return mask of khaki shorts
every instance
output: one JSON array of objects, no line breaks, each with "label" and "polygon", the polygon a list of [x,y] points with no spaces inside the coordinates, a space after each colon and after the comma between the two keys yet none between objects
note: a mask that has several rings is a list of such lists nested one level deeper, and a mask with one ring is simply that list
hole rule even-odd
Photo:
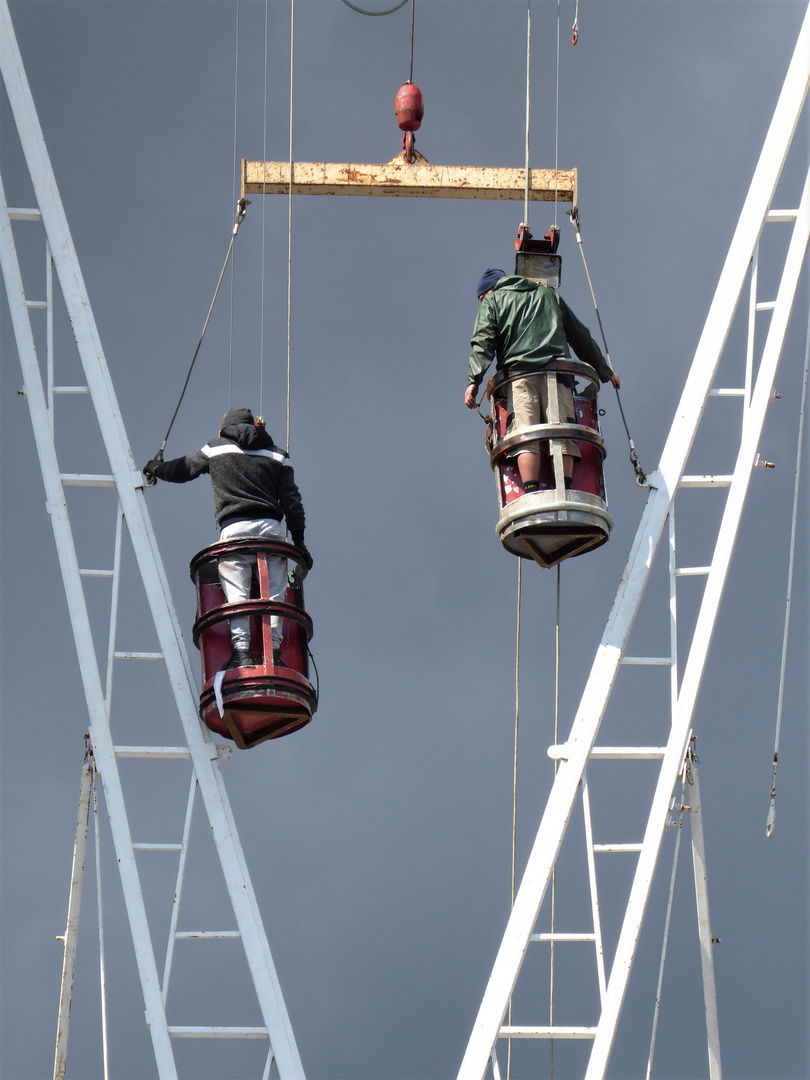
[{"label": "khaki shorts", "polygon": [[[507,383],[507,414],[511,417],[507,430],[508,436],[523,428],[548,421],[548,384],[546,376],[530,374]],[[560,423],[577,423],[572,389],[562,383],[562,376],[557,375],[557,399]],[[523,443],[507,455],[513,457],[523,453],[540,454],[540,441]],[[577,441],[569,439],[561,440],[563,454],[579,460],[581,456]],[[547,446],[549,440],[542,440]]]}]

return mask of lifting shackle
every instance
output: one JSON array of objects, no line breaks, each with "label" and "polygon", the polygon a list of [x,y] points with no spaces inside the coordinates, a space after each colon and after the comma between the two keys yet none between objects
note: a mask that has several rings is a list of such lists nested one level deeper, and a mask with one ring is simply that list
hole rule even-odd
[{"label": "lifting shackle", "polygon": [[395,109],[399,128],[405,133],[403,137],[403,147],[405,160],[411,163],[414,159],[414,132],[419,129],[424,113],[424,102],[422,94],[418,87],[411,82],[406,82],[398,90],[395,101]]}]

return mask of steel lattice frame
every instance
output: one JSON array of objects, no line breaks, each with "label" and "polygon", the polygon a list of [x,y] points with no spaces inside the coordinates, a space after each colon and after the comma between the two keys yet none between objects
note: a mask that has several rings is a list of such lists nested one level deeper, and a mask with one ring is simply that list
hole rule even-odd
[{"label": "steel lattice frame", "polygon": [[[693,714],[760,437],[808,243],[810,224],[810,172],[797,210],[775,211],[770,206],[805,103],[810,75],[810,11],[809,7],[657,471],[649,477],[650,492],[631,552],[567,742],[551,751],[560,763],[460,1069],[459,1080],[481,1080],[491,1062],[497,1080],[499,1071],[495,1049],[498,1038],[577,1038],[594,1040],[585,1078],[595,1080],[605,1075],[625,994],[674,789],[689,743]],[[501,1026],[530,942],[549,938],[533,932],[580,789],[583,793],[587,820],[587,765],[596,758],[630,759],[645,757],[662,761],[641,844],[611,846],[639,852],[637,865],[613,963],[600,994],[601,1011],[597,1025],[575,1028],[530,1027],[513,1029]],[[666,747],[594,747],[620,665],[672,664],[671,726]],[[625,650],[667,520],[670,524],[670,609],[673,622],[673,649],[670,657],[626,657]],[[710,567],[675,567],[674,502],[678,491],[692,487],[717,488],[728,492]],[[685,476],[685,470],[708,396],[737,396],[743,403],[743,425],[733,475]],[[753,266],[745,387],[713,391],[712,385],[746,278]],[[710,1073],[713,1080],[721,1075],[710,956],[711,948],[700,823],[693,838],[707,1012]],[[793,222],[793,230],[776,299],[762,303],[756,301],[758,241],[767,222]],[[706,576],[704,595],[678,689],[675,649],[675,579],[681,576]],[[771,321],[754,383],[752,369],[754,316],[759,309],[771,312]],[[602,952],[596,914],[597,953]]]},{"label": "steel lattice frame", "polygon": [[[0,259],[46,493],[47,507],[54,532],[87,705],[93,756],[102,782],[142,987],[146,1017],[160,1078],[167,1080],[177,1077],[172,1037],[270,1038],[264,1077],[268,1077],[273,1059],[283,1080],[303,1078],[303,1070],[221,774],[218,749],[199,722],[193,676],[144,499],[143,478],[134,463],[11,22],[6,0],[0,0],[0,69],[34,192],[35,208],[10,209],[0,182]],[[264,1024],[261,1028],[172,1027],[168,1024],[165,998],[176,926],[176,903],[164,979],[159,978],[134,852],[151,848],[180,851],[180,881],[195,790],[199,791],[210,825],[238,929],[213,936],[241,938]],[[126,659],[165,663],[187,746],[175,747],[124,747],[114,745],[110,724],[109,698],[114,660]],[[118,766],[121,757],[163,759],[191,758],[192,771],[191,791],[182,844],[169,845],[133,844]],[[64,490],[65,486],[114,487],[119,503],[113,569],[87,570],[79,566]],[[54,435],[54,403],[62,393],[89,393],[108,459],[107,473],[65,473],[58,460]],[[129,535],[160,646],[159,653],[120,653],[115,648],[121,541],[124,530]],[[53,272],[58,280],[86,379],[85,387],[60,387],[53,384]],[[31,300],[25,296],[11,222],[41,222],[45,234],[47,263],[47,300]],[[84,588],[85,577],[111,577],[113,601],[108,654],[100,661],[93,639]],[[31,311],[45,309],[48,328],[44,386],[31,321]]]}]

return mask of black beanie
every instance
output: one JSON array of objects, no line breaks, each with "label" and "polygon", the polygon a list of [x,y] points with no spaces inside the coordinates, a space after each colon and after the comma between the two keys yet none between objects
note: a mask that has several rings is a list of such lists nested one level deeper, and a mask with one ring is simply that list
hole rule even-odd
[{"label": "black beanie", "polygon": [[254,424],[254,417],[251,411],[246,408],[236,408],[228,411],[224,416],[221,423],[220,428],[223,429],[230,426],[240,424]]}]

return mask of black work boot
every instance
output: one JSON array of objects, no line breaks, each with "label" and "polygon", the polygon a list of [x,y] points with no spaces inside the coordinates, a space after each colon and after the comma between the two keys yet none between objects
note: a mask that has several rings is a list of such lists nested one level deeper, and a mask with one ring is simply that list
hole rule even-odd
[{"label": "black work boot", "polygon": [[244,667],[251,667],[255,666],[250,650],[246,648],[239,648],[235,647],[229,660],[222,670],[231,670]]},{"label": "black work boot", "polygon": [[273,667],[286,667],[283,660],[281,656],[281,651],[280,647],[276,648],[273,648]]}]

